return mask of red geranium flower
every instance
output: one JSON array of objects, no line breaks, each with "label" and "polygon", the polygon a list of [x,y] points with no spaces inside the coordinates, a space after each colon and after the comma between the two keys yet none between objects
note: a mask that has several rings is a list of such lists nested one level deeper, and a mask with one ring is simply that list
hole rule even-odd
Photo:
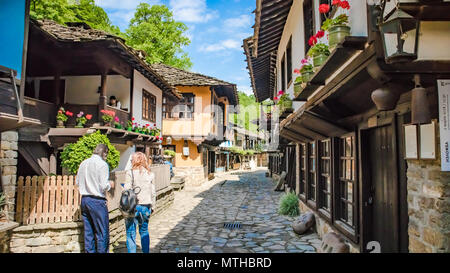
[{"label": "red geranium flower", "polygon": [[133,116],[132,121],[135,121],[135,118]]},{"label": "red geranium flower", "polygon": [[341,0],[333,0],[332,5],[340,5],[341,4]]},{"label": "red geranium flower", "polygon": [[299,69],[295,69],[294,72],[296,74],[301,74],[301,73]]},{"label": "red geranium flower", "polygon": [[325,33],[323,30],[319,30],[316,35],[315,37],[319,39],[323,37],[324,37]]},{"label": "red geranium flower", "polygon": [[309,42],[308,42],[310,46],[312,46],[316,44],[317,42],[317,38],[314,36],[312,36],[309,40]]},{"label": "red geranium flower", "polygon": [[327,4],[321,4],[319,7],[319,12],[323,14],[328,13],[330,9],[330,6]]},{"label": "red geranium flower", "polygon": [[340,5],[341,8],[346,9],[350,9],[350,5],[348,1],[341,1],[339,5]]},{"label": "red geranium flower", "polygon": [[91,120],[92,119],[92,115],[88,114],[87,116],[86,114],[86,119],[89,120]]}]

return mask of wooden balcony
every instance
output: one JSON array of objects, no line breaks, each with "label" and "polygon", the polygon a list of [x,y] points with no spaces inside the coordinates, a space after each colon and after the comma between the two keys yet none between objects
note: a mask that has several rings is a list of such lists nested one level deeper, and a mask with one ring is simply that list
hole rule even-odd
[{"label": "wooden balcony", "polygon": [[123,127],[126,127],[128,121],[131,120],[131,114],[128,112],[124,110],[118,109],[107,105],[106,110],[110,111],[114,111],[115,112],[115,116],[119,118],[119,123],[121,123]]},{"label": "wooden balcony", "polygon": [[51,103],[39,100],[33,98],[25,97],[24,102],[24,116],[32,118],[40,121],[42,125],[46,125],[52,127],[56,125],[56,120],[57,106],[53,103]]}]

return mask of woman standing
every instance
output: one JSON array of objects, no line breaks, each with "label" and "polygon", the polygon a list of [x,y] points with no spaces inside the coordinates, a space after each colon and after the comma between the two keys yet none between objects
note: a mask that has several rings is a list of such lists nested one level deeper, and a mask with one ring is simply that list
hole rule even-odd
[{"label": "woman standing", "polygon": [[154,175],[150,170],[147,157],[141,152],[136,152],[132,157],[132,169],[127,172],[124,188],[126,190],[134,188],[139,188],[137,196],[138,202],[135,217],[125,219],[127,237],[126,241],[128,253],[136,253],[136,226],[139,226],[139,232],[141,239],[141,245],[143,253],[149,253],[150,247],[150,241],[148,229],[148,224],[152,209],[156,203],[156,192],[154,182]]}]

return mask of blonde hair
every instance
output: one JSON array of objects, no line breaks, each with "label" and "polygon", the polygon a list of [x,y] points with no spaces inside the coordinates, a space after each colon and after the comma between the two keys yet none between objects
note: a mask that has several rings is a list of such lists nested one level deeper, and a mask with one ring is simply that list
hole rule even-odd
[{"label": "blonde hair", "polygon": [[150,169],[148,160],[145,154],[141,152],[137,152],[133,154],[131,162],[132,166],[132,170],[140,170],[142,174],[142,169],[144,169],[150,172]]}]

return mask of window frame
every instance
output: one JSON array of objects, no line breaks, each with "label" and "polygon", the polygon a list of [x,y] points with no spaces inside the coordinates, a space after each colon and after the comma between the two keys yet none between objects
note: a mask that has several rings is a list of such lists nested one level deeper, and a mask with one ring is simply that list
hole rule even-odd
[{"label": "window frame", "polygon": [[[177,115],[174,118],[172,114],[172,119],[183,120],[194,120],[195,108],[195,94],[191,93],[181,93],[182,97],[179,102],[175,107],[177,111],[173,113]],[[190,107],[191,105],[192,112],[187,111],[189,105]],[[188,102],[186,99],[188,98],[192,98],[192,102]],[[186,117],[186,113],[190,113],[190,117]],[[180,113],[184,113],[183,117],[180,117]],[[177,109],[180,108],[186,109],[184,111]]]},{"label": "window frame", "polygon": [[[306,196],[307,204],[309,204],[315,211],[317,208],[317,154],[317,141],[307,142],[307,171]],[[311,192],[312,184],[311,177],[314,177],[314,193]],[[313,163],[311,165],[311,158]],[[314,154],[311,154],[313,150]],[[312,200],[311,197],[315,197]],[[313,147],[310,146],[313,145]]]},{"label": "window frame", "polygon": [[292,57],[292,36],[291,36],[287,45],[286,50],[286,61],[287,71],[286,75],[287,87],[288,89],[291,85],[293,80],[293,69],[292,64],[293,66]]},{"label": "window frame", "polygon": [[[354,242],[358,242],[359,207],[358,192],[358,166],[357,153],[358,145],[356,135],[353,131],[353,133],[346,134],[336,139],[336,150],[335,155],[337,167],[335,172],[334,195],[333,223],[335,227]],[[346,201],[345,202],[347,206],[352,205],[352,220],[353,224],[351,225],[343,219],[341,219],[342,212],[341,201]],[[342,160],[347,161],[353,161],[350,166],[352,172],[350,180],[341,176],[343,170]],[[352,202],[348,201],[348,188],[346,188],[344,195],[346,195],[347,199],[342,200],[341,187],[341,183],[352,183]],[[341,144],[348,138],[352,138],[351,156],[346,156],[344,146],[344,154],[342,157],[342,148]],[[347,176],[347,173],[343,174]]]},{"label": "window frame", "polygon": [[[333,210],[334,206],[333,205],[333,180],[334,176],[333,151],[333,139],[329,138],[318,142],[318,154],[317,158],[318,162],[317,183],[318,196],[317,205],[318,211],[322,217],[324,217],[328,222],[332,222]],[[322,180],[325,176],[329,178],[329,192],[324,189]],[[329,196],[329,208],[324,207],[325,200],[323,200],[324,194]],[[324,173],[323,163],[326,159],[328,162],[328,173]],[[328,142],[328,154],[324,154],[324,149],[323,145]]]},{"label": "window frame", "polygon": [[[309,40],[311,36],[315,35],[315,27],[314,4],[314,0],[305,0],[303,3],[303,24],[304,28],[305,48],[305,56],[306,56],[311,46],[309,44]],[[311,22],[307,22],[308,19]],[[307,27],[311,27],[308,30]]]},{"label": "window frame", "polygon": [[163,119],[170,119],[174,118],[173,115],[173,108],[178,104],[174,99],[173,101],[170,97],[164,96],[163,95],[162,104],[162,111]]},{"label": "window frame", "polygon": [[307,144],[303,143],[300,143],[299,146],[299,197],[302,201],[306,202],[307,181],[307,161]]},{"label": "window frame", "polygon": [[281,68],[281,90],[286,91],[286,54],[283,54],[283,57],[280,64]]},{"label": "window frame", "polygon": [[[299,165],[296,167],[299,168],[299,199],[308,207],[314,211],[333,227],[334,227],[346,237],[354,243],[358,243],[359,239],[359,211],[360,207],[358,193],[359,188],[358,151],[357,132],[352,132],[344,135],[323,140],[316,140],[299,144]],[[352,213],[353,218],[352,225],[348,224],[345,219],[341,219],[341,215],[338,210],[342,208],[339,204],[341,196],[340,188],[342,160],[351,160],[350,167],[352,181],[345,183],[352,183],[352,200],[351,204],[353,212]],[[322,209],[323,196],[318,192],[323,189],[320,177],[322,174],[322,144],[325,140],[329,142],[329,159],[325,156],[330,163],[330,168],[329,172],[331,185],[330,204],[329,211]],[[342,152],[341,143],[348,138],[352,139],[351,155],[348,157],[341,157]],[[315,178],[315,194],[314,192],[315,201],[311,200],[311,177]],[[302,177],[305,177],[305,194],[302,196]],[[310,169],[313,165],[315,169],[315,172]],[[315,163],[311,163],[311,159],[315,159]],[[314,149],[310,146],[314,143]],[[313,150],[315,155],[310,154]]]},{"label": "window frame", "polygon": [[[157,99],[155,95],[144,89],[142,89],[142,119],[148,121],[152,123],[156,123],[156,112]],[[155,103],[152,103],[152,99],[153,101]]]}]

